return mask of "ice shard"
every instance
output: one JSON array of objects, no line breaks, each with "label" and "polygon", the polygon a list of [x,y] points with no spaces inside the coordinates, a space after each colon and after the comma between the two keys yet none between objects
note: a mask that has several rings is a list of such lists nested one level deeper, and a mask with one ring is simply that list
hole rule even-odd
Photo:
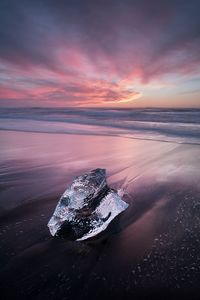
[{"label": "ice shard", "polygon": [[76,178],[71,185],[64,193],[61,197],[50,220],[49,219],[48,226],[52,236],[64,236],[70,239],[81,241],[95,236],[106,229],[110,222],[118,215],[128,207],[128,204],[122,200],[118,193],[107,185],[106,176],[106,170],[98,168]]}]

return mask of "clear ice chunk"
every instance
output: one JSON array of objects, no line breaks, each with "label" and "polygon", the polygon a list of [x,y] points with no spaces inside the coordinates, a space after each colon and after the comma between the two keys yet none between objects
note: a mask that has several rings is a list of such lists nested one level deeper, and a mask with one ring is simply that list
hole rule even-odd
[{"label": "clear ice chunk", "polygon": [[118,192],[108,186],[106,179],[106,170],[98,168],[76,178],[68,189],[64,193],[61,197],[50,220],[49,219],[48,226],[52,236],[63,236],[75,240],[81,241],[95,236],[106,229],[111,221],[128,207],[128,204],[122,200]]}]

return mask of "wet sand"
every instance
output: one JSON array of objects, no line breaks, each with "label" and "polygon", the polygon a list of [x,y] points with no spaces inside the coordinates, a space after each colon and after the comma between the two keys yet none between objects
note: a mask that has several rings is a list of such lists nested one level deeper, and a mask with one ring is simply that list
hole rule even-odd
[{"label": "wet sand", "polygon": [[[200,146],[163,142],[138,140],[122,137],[35,133],[0,131],[1,150],[0,219],[1,290],[4,299],[134,299],[147,298],[170,299],[179,297],[193,299],[199,295],[200,265],[200,191],[199,187],[200,173]],[[105,233],[94,240],[86,242],[72,242],[57,238],[52,238],[48,232],[47,223],[60,196],[75,176],[96,167],[107,168],[109,186],[116,188],[125,188],[127,193],[124,198],[129,204],[129,208],[116,219]]]}]

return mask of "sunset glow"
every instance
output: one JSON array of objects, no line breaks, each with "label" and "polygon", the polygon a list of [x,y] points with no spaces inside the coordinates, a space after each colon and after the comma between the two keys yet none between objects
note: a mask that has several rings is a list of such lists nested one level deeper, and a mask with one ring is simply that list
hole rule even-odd
[{"label": "sunset glow", "polygon": [[58,3],[47,1],[34,1],[31,5],[23,1],[18,2],[6,1],[5,6],[2,1],[0,13],[2,22],[0,36],[1,40],[0,51],[0,101],[3,106],[114,106],[122,107],[127,106],[149,106],[196,107],[200,106],[199,94],[200,72],[200,44],[199,31],[200,23],[198,13],[197,0],[192,7],[189,2],[184,0],[180,6],[179,1],[162,1],[162,5],[157,1],[151,1],[151,7],[144,1],[69,1]]}]

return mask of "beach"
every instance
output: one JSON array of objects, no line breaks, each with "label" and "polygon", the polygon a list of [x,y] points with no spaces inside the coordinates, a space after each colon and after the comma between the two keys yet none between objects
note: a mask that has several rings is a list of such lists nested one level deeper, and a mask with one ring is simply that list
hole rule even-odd
[{"label": "beach", "polygon": [[[104,298],[113,299],[135,299],[160,296],[167,299],[180,295],[187,297],[198,296],[200,275],[200,190],[199,186],[200,176],[200,147],[198,137],[199,123],[189,124],[182,122],[172,124],[177,131],[171,135],[165,120],[156,131],[151,119],[151,133],[146,130],[150,124],[144,123],[141,131],[141,123],[134,124],[134,129],[125,127],[130,121],[126,119],[114,125],[108,125],[108,119],[101,117],[101,122],[93,124],[88,117],[82,117],[77,124],[70,119],[68,123],[34,119],[24,120],[21,116],[10,122],[4,111],[0,134],[1,153],[0,162],[1,167],[0,200],[0,218],[1,290],[5,299],[100,299]],[[123,199],[129,204],[129,208],[113,221],[105,232],[95,239],[83,242],[69,241],[65,239],[51,237],[47,224],[61,195],[75,177],[95,168],[106,168],[109,185],[116,190],[122,188],[126,191]],[[191,134],[182,135],[186,127],[192,130]],[[137,122],[150,122],[144,119]]]},{"label": "beach", "polygon": [[174,0],[60,0],[0,0],[0,299],[5,300],[194,300],[200,300],[200,17],[200,0]]}]

